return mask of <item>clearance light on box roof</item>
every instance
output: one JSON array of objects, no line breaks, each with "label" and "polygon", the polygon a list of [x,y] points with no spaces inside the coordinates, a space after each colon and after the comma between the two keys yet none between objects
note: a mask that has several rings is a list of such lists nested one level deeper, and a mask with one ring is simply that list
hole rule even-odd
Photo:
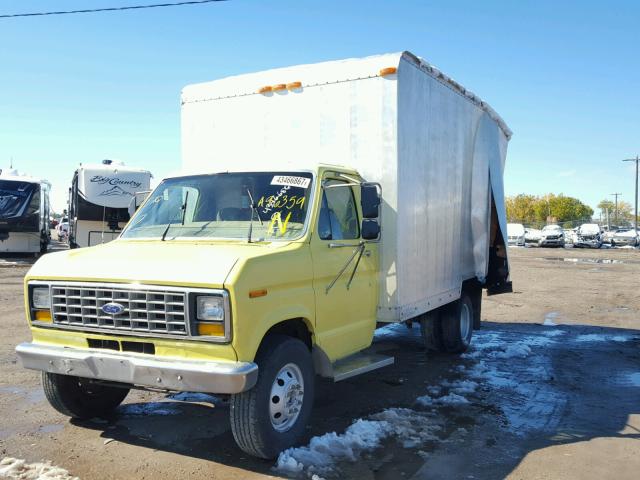
[{"label": "clearance light on box roof", "polygon": [[272,86],[272,91],[282,91],[287,89],[287,85],[285,84],[277,84]]},{"label": "clearance light on box roof", "polygon": [[386,76],[395,74],[397,72],[397,68],[395,67],[388,67],[381,69],[379,72],[379,76],[383,77]]},{"label": "clearance light on box roof", "polygon": [[268,93],[272,91],[272,87],[270,86],[263,86],[257,90],[257,93],[262,94]]},{"label": "clearance light on box roof", "polygon": [[302,88],[302,83],[298,81],[296,82],[292,82],[287,84],[286,87],[289,90],[293,90]]}]

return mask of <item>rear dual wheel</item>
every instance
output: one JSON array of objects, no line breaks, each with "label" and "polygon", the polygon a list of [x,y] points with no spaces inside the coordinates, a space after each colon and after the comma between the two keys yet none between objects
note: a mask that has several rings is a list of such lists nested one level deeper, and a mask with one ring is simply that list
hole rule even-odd
[{"label": "rear dual wheel", "polygon": [[427,350],[439,352],[461,353],[467,350],[471,342],[474,325],[474,317],[479,316],[480,300],[479,295],[474,309],[473,297],[464,291],[461,298],[456,301],[423,315],[420,320],[423,339]]}]

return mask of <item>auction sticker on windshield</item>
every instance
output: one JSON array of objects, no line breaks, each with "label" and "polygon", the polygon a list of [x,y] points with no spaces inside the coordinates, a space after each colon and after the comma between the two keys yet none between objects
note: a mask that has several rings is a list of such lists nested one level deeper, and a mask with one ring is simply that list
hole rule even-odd
[{"label": "auction sticker on windshield", "polygon": [[306,189],[309,186],[311,179],[309,178],[297,176],[292,176],[278,175],[274,176],[271,182],[271,185],[278,185],[294,187],[302,188]]}]

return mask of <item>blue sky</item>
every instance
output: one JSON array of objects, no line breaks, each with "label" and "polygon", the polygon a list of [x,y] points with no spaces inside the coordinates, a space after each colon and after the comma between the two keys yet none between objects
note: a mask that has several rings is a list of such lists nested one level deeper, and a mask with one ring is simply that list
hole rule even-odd
[{"label": "blue sky", "polygon": [[[593,207],[612,192],[622,192],[621,199],[633,203],[634,188],[632,164],[619,161],[640,152],[640,2],[540,1],[282,1],[231,0],[224,3],[107,13],[0,20],[0,165],[8,166],[10,156],[19,170],[46,177],[54,184],[54,206],[61,211],[74,169],[80,162],[93,163],[105,158],[119,158],[129,165],[150,167],[157,178],[180,167],[179,92],[184,85],[231,75],[282,66],[406,50],[423,57],[485,99],[502,115],[514,132],[508,153],[505,180],[506,194],[559,192],[579,198]],[[37,11],[156,3],[151,0],[0,0],[0,14]]]}]

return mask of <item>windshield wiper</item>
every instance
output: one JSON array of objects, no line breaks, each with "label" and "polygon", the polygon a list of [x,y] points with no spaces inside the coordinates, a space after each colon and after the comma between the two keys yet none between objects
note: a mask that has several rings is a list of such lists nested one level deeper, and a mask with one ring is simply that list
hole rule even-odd
[{"label": "windshield wiper", "polygon": [[263,225],[263,222],[260,215],[259,210],[258,210],[251,193],[249,189],[247,189],[247,191],[250,201],[251,214],[248,235],[248,243],[252,243],[252,225],[254,213],[256,214],[261,225]]},{"label": "windshield wiper", "polygon": [[[185,200],[181,207],[182,213],[181,221],[181,225],[184,226],[187,205],[189,193],[189,191],[187,191],[185,195]],[[171,226],[172,225],[170,221],[169,221],[162,235],[161,240],[161,241],[165,241],[166,236]]]}]

